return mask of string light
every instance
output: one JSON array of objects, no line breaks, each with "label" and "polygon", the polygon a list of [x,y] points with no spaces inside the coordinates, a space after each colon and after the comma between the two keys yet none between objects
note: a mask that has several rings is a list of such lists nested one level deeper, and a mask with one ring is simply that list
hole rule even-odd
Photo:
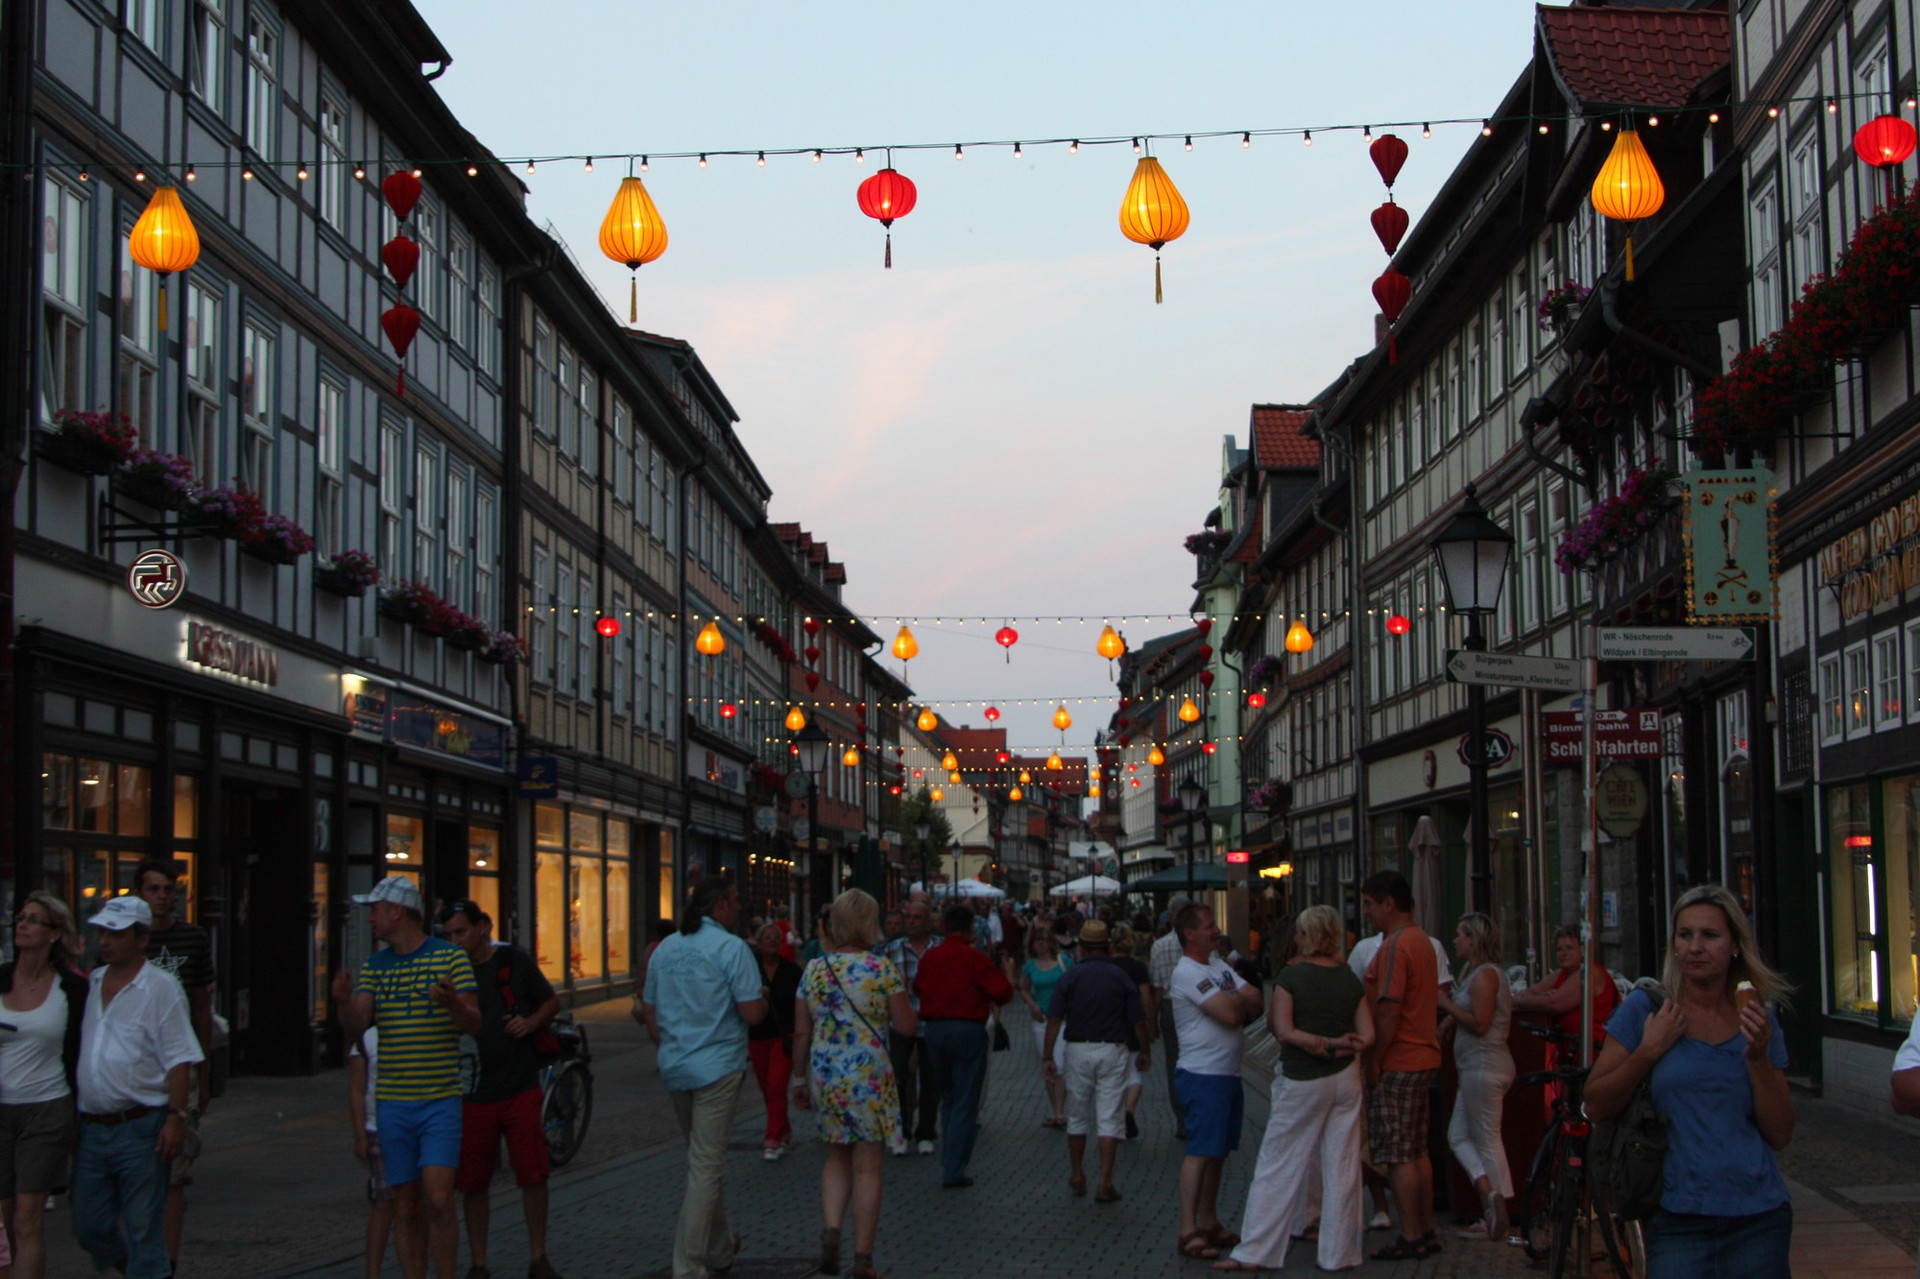
[{"label": "string light", "polygon": [[854,157],[857,164],[864,164],[864,150],[856,148]]},{"label": "string light", "polygon": [[[353,171],[353,176],[358,180],[363,180],[366,175],[366,171],[364,161],[356,161]],[[531,171],[531,161],[529,161],[529,171]]]},{"label": "string light", "polygon": [[[525,166],[525,172],[530,176],[535,174],[536,170],[535,160],[529,158]],[[360,176],[357,172],[355,176]]]},{"label": "string light", "polygon": [[585,158],[584,168],[584,172],[590,174],[594,172],[593,158],[590,155]]},{"label": "string light", "polygon": [[707,155],[703,153],[699,156],[698,165],[702,170],[708,167]]},{"label": "string light", "polygon": [[1135,137],[1132,141],[1132,146],[1134,154],[1138,155],[1142,154],[1143,148],[1139,138]]},{"label": "string light", "polygon": [[1548,134],[1550,130],[1550,126],[1545,122],[1538,124],[1538,133],[1544,136]]},{"label": "string light", "polygon": [[1483,119],[1481,130],[1482,137],[1491,137],[1493,131],[1489,120]]},{"label": "string light", "polygon": [[197,175],[194,167],[190,163],[184,175],[185,181],[191,183],[196,181]]},{"label": "string light", "polygon": [[813,163],[817,164],[821,163],[823,156],[823,152],[819,149],[815,149],[812,154],[812,159]]},{"label": "string light", "polygon": [[1422,138],[1430,139],[1432,135],[1431,123],[1423,123],[1421,133]]},{"label": "string light", "polygon": [[422,175],[422,169],[416,165],[411,171],[412,176],[419,179]]},{"label": "string light", "polygon": [[471,177],[477,177],[479,171],[477,166],[470,164],[467,168],[467,176]]},{"label": "string light", "polygon": [[1837,114],[1839,109],[1837,101],[1830,98],[1825,106],[1828,114]]},{"label": "string light", "polygon": [[956,144],[954,148],[954,160],[959,161],[964,160],[964,152],[961,144]]},{"label": "string light", "polygon": [[764,168],[766,163],[765,151],[757,152],[756,163],[757,167]]},{"label": "string light", "polygon": [[1649,115],[1648,120],[1649,127],[1657,127],[1660,123],[1658,115]]},{"label": "string light", "polygon": [[650,168],[650,157],[643,154],[639,166],[642,173],[648,172]]},{"label": "string light", "polygon": [[1190,153],[1193,149],[1193,141],[1190,135],[1185,138],[1185,150]]},{"label": "string light", "polygon": [[1013,157],[1017,160],[1023,158],[1023,151],[1020,142],[1015,142],[1013,150]]},{"label": "string light", "polygon": [[1767,110],[1768,119],[1777,119],[1779,115],[1779,107],[1776,105],[1770,105]]},{"label": "string light", "polygon": [[1243,149],[1250,149],[1251,141],[1251,136],[1250,131],[1245,131],[1242,136],[1241,143]]},{"label": "string light", "polygon": [[1303,138],[1303,145],[1310,148],[1313,144],[1311,130],[1305,130]]},{"label": "string light", "polygon": [[1708,116],[1709,122],[1715,124],[1719,123],[1721,114],[1717,111],[1711,111]]},{"label": "string light", "polygon": [[1078,138],[1071,141],[1068,149],[1070,154],[1077,155],[1080,148],[1080,144]]},{"label": "string light", "polygon": [[296,172],[296,176],[299,181],[308,181],[309,171],[305,161],[299,161],[297,167]]},{"label": "string light", "polygon": [[135,183],[145,183],[147,175],[143,169],[136,169],[134,176]]},{"label": "string light", "polygon": [[1611,120],[1604,120],[1600,122],[1600,129],[1604,132],[1610,132],[1613,126]]},{"label": "string light", "polygon": [[90,171],[86,168],[79,169],[78,177],[80,181],[85,182],[90,181]]}]

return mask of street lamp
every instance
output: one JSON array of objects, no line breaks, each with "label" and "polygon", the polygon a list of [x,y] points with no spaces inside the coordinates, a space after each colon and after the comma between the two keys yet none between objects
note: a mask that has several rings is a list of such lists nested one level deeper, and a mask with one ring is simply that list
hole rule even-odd
[{"label": "street lamp", "polygon": [[[1493,522],[1475,498],[1475,486],[1468,484],[1455,518],[1429,543],[1437,559],[1451,612],[1466,615],[1465,647],[1470,651],[1485,651],[1486,643],[1480,620],[1498,608],[1513,544],[1513,535]],[[1470,805],[1473,830],[1470,852],[1473,909],[1483,913],[1491,912],[1491,883],[1484,685],[1468,684],[1469,725],[1467,754],[1470,773]]]},{"label": "street lamp", "polygon": [[[956,835],[951,844],[951,852],[954,868],[954,883],[950,886],[950,890],[957,890],[958,882],[963,878],[961,859],[963,855],[963,850],[961,842]],[[949,903],[952,899],[952,891],[949,892]]]},{"label": "street lamp", "polygon": [[808,827],[809,873],[813,865],[812,853],[819,847],[817,821],[819,778],[825,767],[831,744],[829,737],[816,723],[809,721],[793,738],[801,768],[808,776]]},{"label": "street lamp", "polygon": [[1208,790],[1189,775],[1177,788],[1177,795],[1181,810],[1186,816],[1187,828],[1186,851],[1186,887],[1188,899],[1192,900],[1194,889],[1194,846],[1193,829],[1195,818],[1201,814],[1206,804]]},{"label": "street lamp", "polygon": [[931,837],[932,827],[927,810],[923,809],[914,824],[918,856],[923,871],[922,888],[931,895],[932,889],[928,855],[928,845]]}]

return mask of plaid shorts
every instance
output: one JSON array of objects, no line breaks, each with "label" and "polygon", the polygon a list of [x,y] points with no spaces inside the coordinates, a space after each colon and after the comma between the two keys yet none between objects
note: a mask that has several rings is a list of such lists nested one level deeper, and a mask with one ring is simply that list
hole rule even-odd
[{"label": "plaid shorts", "polygon": [[1428,1153],[1430,1104],[1429,1091],[1437,1075],[1436,1069],[1410,1072],[1383,1072],[1378,1082],[1367,1090],[1366,1115],[1372,1162],[1379,1166],[1415,1162]]}]

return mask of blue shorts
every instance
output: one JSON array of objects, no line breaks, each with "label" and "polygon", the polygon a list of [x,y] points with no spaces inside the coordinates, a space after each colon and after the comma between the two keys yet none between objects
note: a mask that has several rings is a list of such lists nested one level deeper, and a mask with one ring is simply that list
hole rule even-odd
[{"label": "blue shorts", "polygon": [[451,1171],[458,1168],[463,1134],[463,1106],[460,1096],[424,1101],[376,1100],[379,1141],[384,1162],[386,1186],[395,1187],[420,1180],[422,1167],[442,1167]]},{"label": "blue shorts", "polygon": [[1241,1077],[1193,1073],[1175,1068],[1175,1087],[1178,1098],[1185,1109],[1186,1155],[1195,1157],[1222,1158],[1238,1148],[1243,1120],[1244,1098]]}]

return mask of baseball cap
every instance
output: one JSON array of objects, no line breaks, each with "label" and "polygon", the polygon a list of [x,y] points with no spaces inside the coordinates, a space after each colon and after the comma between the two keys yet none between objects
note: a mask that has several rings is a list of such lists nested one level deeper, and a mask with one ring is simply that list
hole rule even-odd
[{"label": "baseball cap", "polygon": [[122,931],[137,925],[151,929],[152,923],[152,910],[145,900],[135,895],[124,895],[112,898],[88,921],[91,925],[107,931]]},{"label": "baseball cap", "polygon": [[369,893],[352,896],[353,903],[365,905],[387,902],[417,913],[424,913],[422,898],[418,888],[404,876],[395,875],[386,877],[374,885]]}]

